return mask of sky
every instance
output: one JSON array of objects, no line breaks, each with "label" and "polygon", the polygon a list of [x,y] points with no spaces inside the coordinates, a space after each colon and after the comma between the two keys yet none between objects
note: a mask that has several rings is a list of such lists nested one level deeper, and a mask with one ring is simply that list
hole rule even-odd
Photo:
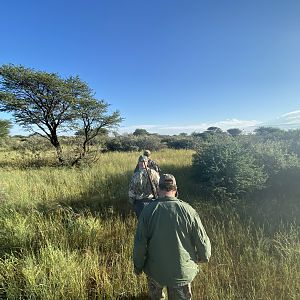
[{"label": "sky", "polygon": [[[54,0],[36,1],[11,0],[1,2],[0,41],[0,64],[22,65],[39,70],[58,73],[63,77],[77,75],[95,91],[97,97],[110,103],[111,111],[119,110],[124,119],[118,131],[130,133],[137,128],[143,128],[151,132],[170,134],[200,132],[212,125],[226,129],[236,127],[250,129],[264,124],[275,126],[282,123],[287,128],[300,127],[300,0],[253,0],[249,1],[231,0],[187,0],[85,0]],[[11,117],[0,112],[0,118],[6,119]],[[21,132],[19,128],[14,127],[13,133]]]}]

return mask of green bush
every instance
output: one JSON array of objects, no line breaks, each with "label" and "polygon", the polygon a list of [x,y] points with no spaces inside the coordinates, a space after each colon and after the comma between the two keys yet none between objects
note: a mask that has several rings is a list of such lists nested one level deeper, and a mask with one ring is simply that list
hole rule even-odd
[{"label": "green bush", "polygon": [[197,142],[195,138],[190,136],[173,136],[175,137],[170,137],[163,139],[163,140],[168,148],[175,149],[194,149],[196,145]]},{"label": "green bush", "polygon": [[292,152],[288,149],[288,145],[282,141],[273,141],[270,140],[266,141],[253,144],[253,150],[257,165],[261,166],[268,177],[272,177],[280,171],[300,166],[299,165],[299,159],[296,154]]},{"label": "green bush", "polygon": [[263,188],[267,179],[267,175],[261,166],[257,165],[255,157],[245,143],[240,142],[240,141],[229,136],[223,136],[221,140],[219,137],[211,138],[208,142],[202,143],[193,156],[193,166],[195,178],[202,188],[209,195],[219,199],[236,199],[247,193]]},{"label": "green bush", "polygon": [[162,143],[160,138],[156,136],[139,136],[130,135],[126,136],[118,136],[107,141],[106,144],[106,149],[109,151],[140,151],[146,149],[152,150],[156,151],[165,148],[165,145]]}]

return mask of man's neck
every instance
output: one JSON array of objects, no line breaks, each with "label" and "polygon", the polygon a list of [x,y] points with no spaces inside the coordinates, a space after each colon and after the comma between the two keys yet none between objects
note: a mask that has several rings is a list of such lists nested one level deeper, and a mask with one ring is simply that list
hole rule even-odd
[{"label": "man's neck", "polygon": [[163,191],[159,194],[163,197],[176,197],[176,191]]}]

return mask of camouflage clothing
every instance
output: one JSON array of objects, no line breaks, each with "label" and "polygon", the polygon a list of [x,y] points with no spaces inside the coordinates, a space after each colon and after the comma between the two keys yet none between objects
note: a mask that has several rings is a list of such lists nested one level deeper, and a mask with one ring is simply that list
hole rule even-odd
[{"label": "camouflage clothing", "polygon": [[[131,180],[129,188],[129,202],[134,205],[134,210],[138,218],[144,207],[150,203],[154,199],[157,197],[159,177],[159,174],[155,171],[151,169],[147,168],[148,169],[139,169],[139,171],[134,173]],[[149,177],[151,178],[151,183],[149,178]]]},{"label": "camouflage clothing", "polygon": [[149,179],[149,174],[153,184],[154,192],[157,194],[159,178],[159,174],[155,171],[151,169],[139,169],[138,172],[135,172],[132,177],[129,187],[129,202],[133,204],[135,200],[150,199],[152,199],[156,197],[153,193],[150,180]]},{"label": "camouflage clothing", "polygon": [[[149,168],[154,170],[160,174],[161,172],[161,170],[157,163],[154,160],[148,159],[148,166]],[[139,169],[139,165],[137,164],[135,168],[134,173],[138,171]]]}]

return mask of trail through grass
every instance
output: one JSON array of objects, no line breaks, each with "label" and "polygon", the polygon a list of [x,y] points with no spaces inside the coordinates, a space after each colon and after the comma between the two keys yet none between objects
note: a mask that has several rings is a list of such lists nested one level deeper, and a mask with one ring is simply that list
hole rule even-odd
[{"label": "trail through grass", "polygon": [[[127,201],[128,184],[139,153],[108,153],[101,156],[96,165],[90,168],[44,168],[20,170],[13,168],[7,168],[1,171],[0,184],[2,191],[0,210],[0,299],[144,299],[147,291],[145,276],[136,277],[133,272],[132,259],[132,246],[136,220]],[[180,198],[189,202],[197,209],[212,242],[212,257],[209,264],[203,265],[193,284],[194,299],[299,299],[300,291],[300,236],[299,225],[293,221],[289,222],[257,222],[254,217],[254,206],[249,216],[243,210],[227,204],[220,204],[209,202],[201,196],[201,192],[191,179],[191,151],[166,150],[152,154],[164,171],[172,173],[176,176],[179,188]]]}]

